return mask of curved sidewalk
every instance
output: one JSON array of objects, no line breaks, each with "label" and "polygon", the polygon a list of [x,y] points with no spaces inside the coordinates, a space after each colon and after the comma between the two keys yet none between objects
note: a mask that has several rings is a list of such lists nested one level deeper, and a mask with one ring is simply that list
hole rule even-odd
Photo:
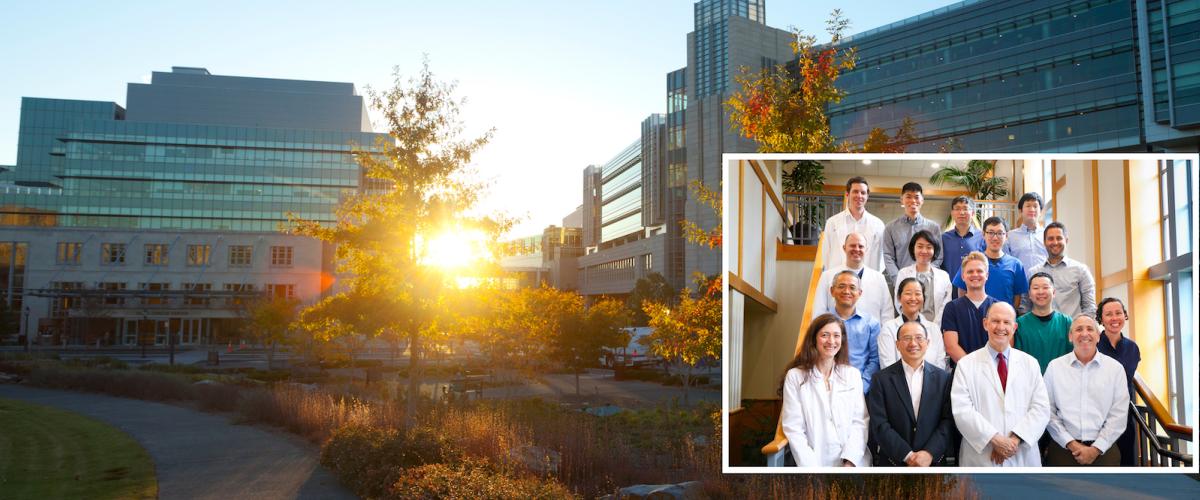
[{"label": "curved sidewalk", "polygon": [[147,451],[155,463],[160,498],[209,498],[225,500],[239,498],[270,499],[315,498],[351,499],[355,496],[340,485],[329,471],[320,466],[318,449],[300,438],[280,431],[274,432],[250,426],[234,425],[225,417],[165,404],[86,393],[42,389],[0,383],[0,397],[50,406],[86,415],[111,424],[134,437]]}]

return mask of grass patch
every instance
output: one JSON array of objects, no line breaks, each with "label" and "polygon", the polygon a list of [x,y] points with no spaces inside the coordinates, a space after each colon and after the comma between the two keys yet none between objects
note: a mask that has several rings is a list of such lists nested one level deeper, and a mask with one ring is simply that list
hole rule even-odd
[{"label": "grass patch", "polygon": [[145,450],[128,435],[106,424],[74,413],[7,399],[0,399],[0,418],[5,430],[0,434],[0,496],[18,498],[157,498],[158,490],[153,463]]}]

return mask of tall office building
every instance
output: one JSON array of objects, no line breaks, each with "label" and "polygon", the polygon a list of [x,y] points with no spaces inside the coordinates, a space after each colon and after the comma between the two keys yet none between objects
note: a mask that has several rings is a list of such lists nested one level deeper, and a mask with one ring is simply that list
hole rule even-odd
[{"label": "tall office building", "polygon": [[1177,0],[1060,0],[1047,3],[1010,0],[975,1],[969,0],[849,37],[843,44],[858,48],[858,66],[840,77],[838,84],[849,95],[828,110],[834,136],[860,144],[873,127],[894,131],[907,116],[914,120],[920,142],[907,148],[914,152],[937,151],[951,139],[965,152],[1196,151],[1200,139],[1200,3]]},{"label": "tall office building", "polygon": [[17,164],[0,178],[0,299],[23,311],[22,331],[55,337],[56,342],[165,343],[172,333],[180,343],[201,343],[231,331],[244,298],[263,291],[311,302],[331,285],[332,250],[315,240],[278,233],[288,214],[332,224],[337,204],[363,186],[364,178],[351,153],[357,148],[370,151],[388,135],[371,133],[365,103],[352,84],[211,75],[206,69],[176,67],[170,72],[154,72],[150,84],[128,84],[125,108],[112,102],[32,98],[22,99]]},{"label": "tall office building", "polygon": [[[688,59],[686,68],[668,74],[668,117],[680,112],[685,130],[674,132],[683,136],[681,149],[675,142],[669,151],[682,151],[686,164],[686,178],[670,184],[682,184],[685,192],[689,181],[699,181],[710,189],[720,192],[722,175],[721,155],[725,153],[756,152],[756,145],[731,129],[728,112],[723,105],[735,88],[735,78],[744,69],[753,73],[793,58],[791,43],[794,38],[792,32],[767,27],[765,17],[765,0],[701,0],[695,4],[694,32],[687,34]],[[721,254],[719,250],[686,243],[676,243],[683,248],[684,258],[683,276],[675,276],[683,283],[673,282],[674,286],[688,285],[692,275],[697,272],[709,275],[719,274],[721,267]],[[721,223],[714,211],[688,196],[684,204],[684,218],[704,228],[714,228]]]}]

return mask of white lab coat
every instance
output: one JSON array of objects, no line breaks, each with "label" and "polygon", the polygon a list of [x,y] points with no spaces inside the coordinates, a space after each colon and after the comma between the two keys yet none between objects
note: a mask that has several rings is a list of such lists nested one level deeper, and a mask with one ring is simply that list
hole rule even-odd
[{"label": "white lab coat", "polygon": [[1000,465],[1006,467],[1037,467],[1041,465],[1038,444],[1048,424],[1050,415],[1048,394],[1040,372],[1040,366],[1035,358],[1014,348],[1009,350],[1007,392],[1002,390],[991,349],[986,346],[965,356],[960,361],[955,372],[951,393],[952,413],[958,429],[962,436],[959,458],[960,467],[987,467],[996,466],[990,458],[993,447],[989,441],[997,434],[1007,437],[1011,431],[1022,440],[1016,454]]},{"label": "white lab coat", "polygon": [[848,460],[860,468],[870,466],[870,455],[867,450],[868,418],[860,371],[849,365],[837,365],[831,373],[830,379],[831,391],[827,393],[823,376],[818,369],[809,370],[807,380],[799,368],[791,368],[786,375],[781,416],[783,432],[788,441],[789,448],[798,466],[805,467],[829,467],[840,466],[843,459]]},{"label": "white lab coat", "polygon": [[[939,325],[941,324],[942,314],[947,303],[953,298],[952,294],[953,290],[949,275],[944,270],[931,266],[934,275],[933,284],[933,290],[926,292],[926,301],[933,301],[935,314],[933,322]],[[907,278],[916,276],[915,265],[902,268],[898,271],[895,281],[895,285],[897,288],[903,280]],[[897,295],[898,289],[893,288],[892,293],[894,299]],[[896,303],[896,309],[899,309],[899,303]]]}]

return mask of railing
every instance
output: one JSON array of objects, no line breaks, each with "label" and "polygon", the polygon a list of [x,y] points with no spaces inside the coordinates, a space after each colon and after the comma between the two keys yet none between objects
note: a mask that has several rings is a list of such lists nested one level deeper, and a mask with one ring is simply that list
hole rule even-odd
[{"label": "railing", "polygon": [[828,218],[843,210],[843,195],[838,195],[807,193],[784,193],[784,205],[788,218],[785,224],[783,238],[784,244],[799,245],[817,245],[825,223]]},{"label": "railing", "polygon": [[1138,428],[1139,455],[1136,462],[1142,466],[1171,467],[1190,467],[1193,462],[1193,455],[1184,451],[1184,442],[1191,442],[1193,434],[1192,427],[1177,424],[1171,415],[1146,384],[1139,374],[1135,374],[1134,384],[1138,394],[1146,404],[1140,407],[1131,400],[1131,407],[1134,412],[1134,419]]},{"label": "railing", "polygon": [[1019,218],[1019,210],[1014,202],[1008,201],[982,200],[975,200],[975,208],[976,224],[982,228],[982,222],[988,218],[994,216],[999,217],[1004,220],[1010,229],[1016,226],[1020,223]]}]

